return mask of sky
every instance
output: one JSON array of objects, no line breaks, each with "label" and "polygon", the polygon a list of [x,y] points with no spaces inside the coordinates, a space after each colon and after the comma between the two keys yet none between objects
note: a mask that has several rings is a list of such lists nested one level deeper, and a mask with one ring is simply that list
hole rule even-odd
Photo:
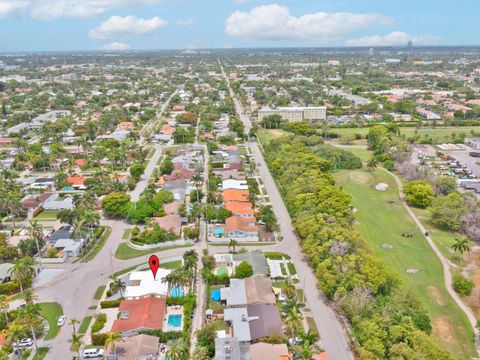
[{"label": "sky", "polygon": [[477,19],[480,11],[480,2],[475,0],[405,0],[401,1],[381,0],[147,0],[0,0],[0,52],[31,51],[118,50],[228,48],[275,47],[390,46],[405,45],[411,40],[415,45],[480,45],[480,26]]}]

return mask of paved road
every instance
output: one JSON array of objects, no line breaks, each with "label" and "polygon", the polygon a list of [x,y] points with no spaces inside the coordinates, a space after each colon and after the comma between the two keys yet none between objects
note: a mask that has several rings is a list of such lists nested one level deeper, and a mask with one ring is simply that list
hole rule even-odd
[{"label": "paved road", "polygon": [[[298,273],[300,278],[304,285],[304,293],[306,297],[306,305],[310,310],[320,334],[322,347],[327,351],[330,360],[347,360],[355,358],[349,346],[348,337],[344,328],[325,298],[318,289],[317,280],[300,249],[299,240],[296,235],[287,209],[264,160],[262,152],[256,142],[249,142],[248,144],[252,152],[255,162],[260,165],[257,168],[271,201],[272,206],[280,225],[280,231],[283,237],[282,243],[269,247],[267,251],[281,251],[290,255]],[[250,118],[246,116],[240,103],[234,94],[229,84],[222,66],[222,73],[227,81],[231,96],[233,99],[237,113],[244,124],[246,133],[252,126]]]},{"label": "paved road", "polygon": [[145,189],[148,185],[148,181],[152,175],[162,155],[163,147],[160,143],[155,146],[155,151],[153,155],[145,169],[144,174],[140,178],[134,190],[130,192],[131,200],[135,202],[139,200],[141,194]]}]

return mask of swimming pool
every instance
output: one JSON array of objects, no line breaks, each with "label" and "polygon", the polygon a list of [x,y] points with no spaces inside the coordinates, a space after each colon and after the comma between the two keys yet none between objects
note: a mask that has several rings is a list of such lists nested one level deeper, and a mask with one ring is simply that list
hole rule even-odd
[{"label": "swimming pool", "polygon": [[221,293],[220,289],[213,289],[215,290],[211,290],[211,299],[214,301],[219,302],[221,298]]},{"label": "swimming pool", "polygon": [[217,237],[222,237],[224,234],[224,229],[222,228],[214,228],[214,236]]},{"label": "swimming pool", "polygon": [[169,331],[176,331],[181,330],[182,320],[182,315],[178,314],[173,314],[175,315],[169,315],[168,318],[168,323]]},{"label": "swimming pool", "polygon": [[71,192],[73,191],[73,188],[71,187],[64,187],[64,191]]},{"label": "swimming pool", "polygon": [[175,298],[179,297],[183,297],[184,295],[184,290],[182,286],[177,285],[177,286],[172,287],[170,290],[170,296]]}]

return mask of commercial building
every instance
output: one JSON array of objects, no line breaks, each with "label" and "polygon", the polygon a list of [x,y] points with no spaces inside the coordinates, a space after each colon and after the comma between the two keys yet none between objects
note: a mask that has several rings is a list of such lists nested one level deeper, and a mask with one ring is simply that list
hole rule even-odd
[{"label": "commercial building", "polygon": [[265,117],[273,115],[280,115],[283,120],[290,122],[309,121],[309,122],[325,120],[327,115],[327,109],[324,105],[320,107],[281,107],[273,109],[271,108],[264,108],[258,111],[258,121],[262,121]]}]

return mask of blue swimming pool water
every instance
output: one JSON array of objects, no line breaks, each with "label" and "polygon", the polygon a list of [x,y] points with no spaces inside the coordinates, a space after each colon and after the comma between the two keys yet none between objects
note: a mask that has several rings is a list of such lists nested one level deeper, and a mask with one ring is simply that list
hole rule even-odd
[{"label": "blue swimming pool water", "polygon": [[184,290],[182,286],[175,286],[170,289],[170,296],[173,297],[183,297],[184,295]]},{"label": "blue swimming pool water", "polygon": [[221,297],[221,293],[220,289],[216,289],[211,291],[211,299],[214,301],[218,301],[216,302],[220,301]]},{"label": "blue swimming pool water", "polygon": [[64,191],[70,192],[73,191],[73,188],[71,187],[66,187],[65,186]]},{"label": "blue swimming pool water", "polygon": [[182,316],[182,315],[177,314],[179,315],[169,315],[168,318],[168,323],[169,329],[171,329],[175,330],[181,328]]},{"label": "blue swimming pool water", "polygon": [[214,235],[217,236],[223,236],[224,234],[224,229],[222,228],[215,228],[214,231]]}]

